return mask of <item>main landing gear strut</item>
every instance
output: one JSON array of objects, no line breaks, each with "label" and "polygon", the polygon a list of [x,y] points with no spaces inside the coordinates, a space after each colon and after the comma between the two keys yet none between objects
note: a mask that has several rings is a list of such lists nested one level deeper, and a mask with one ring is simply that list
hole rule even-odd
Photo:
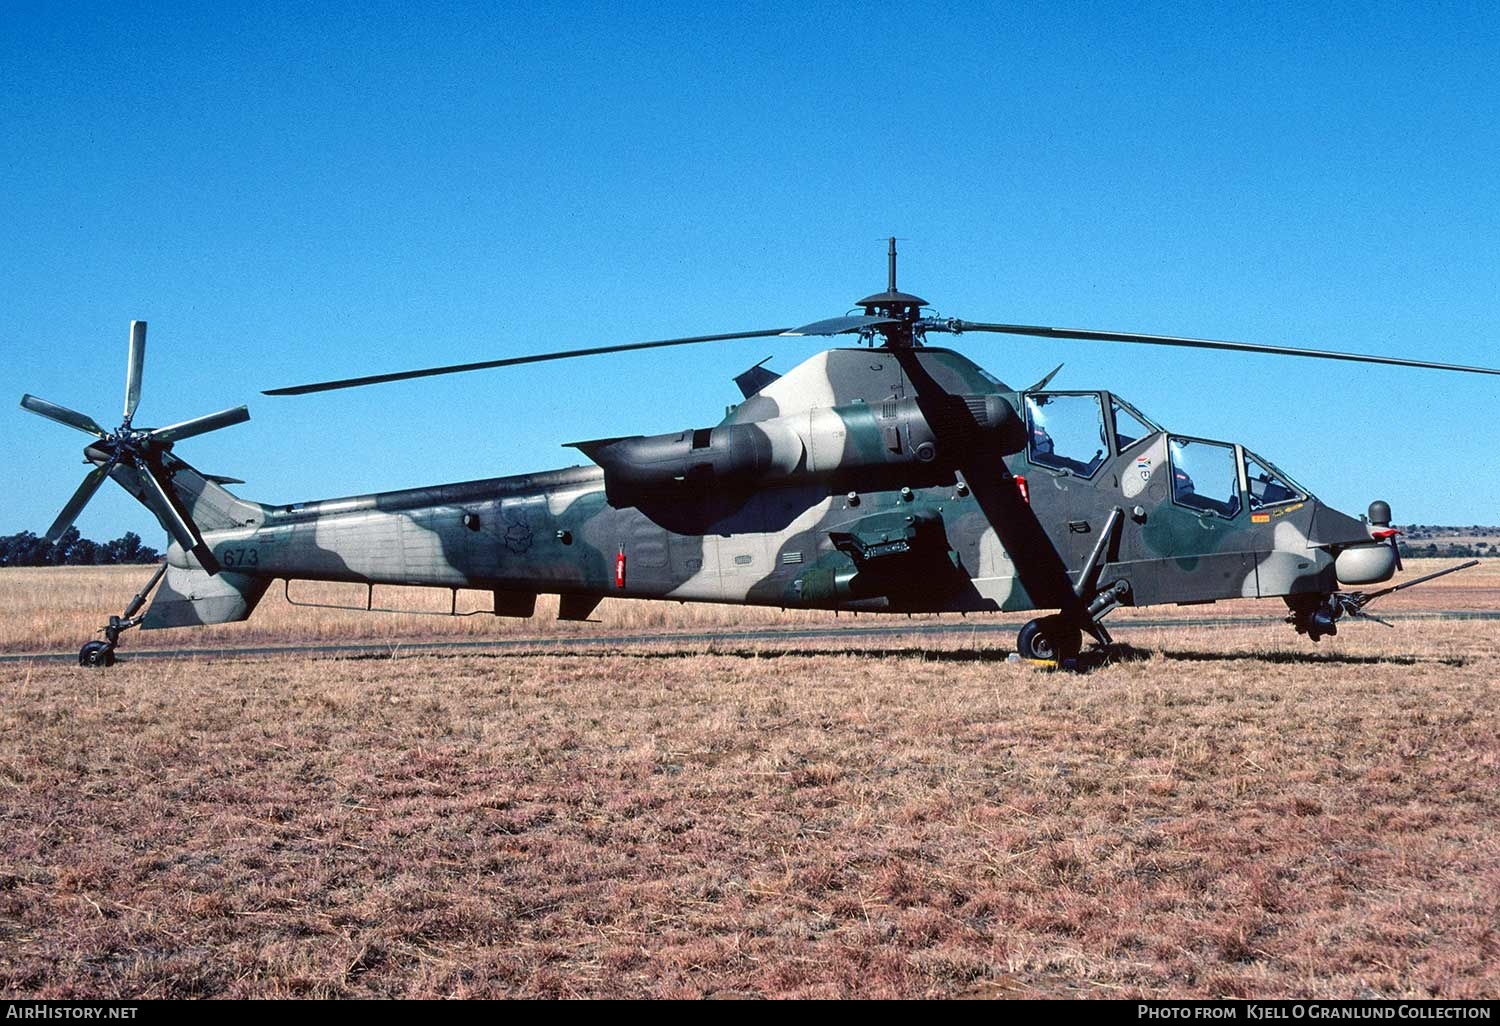
[{"label": "main landing gear strut", "polygon": [[1022,627],[1017,639],[1017,653],[1025,659],[1060,663],[1080,656],[1084,632],[1093,638],[1102,650],[1113,644],[1113,639],[1102,623],[1103,617],[1123,604],[1130,591],[1128,582],[1122,580],[1097,593],[1089,604],[1070,613],[1059,613],[1031,620]]},{"label": "main landing gear strut", "polygon": [[1061,612],[1031,620],[1022,627],[1017,640],[1017,652],[1024,659],[1061,662],[1077,658],[1082,648],[1082,635],[1085,631],[1104,649],[1114,642],[1101,621],[1107,614],[1122,605],[1130,594],[1129,581],[1121,580],[1101,589],[1098,581],[1106,562],[1106,557],[1123,515],[1121,508],[1116,507],[1111,512],[1074,586],[1073,603]]},{"label": "main landing gear strut", "polygon": [[98,630],[104,635],[104,640],[93,640],[82,646],[79,655],[79,664],[84,667],[95,668],[105,668],[113,665],[116,661],[115,653],[120,635],[125,631],[139,625],[143,617],[138,615],[149,597],[166,572],[166,564],[162,563],[147,583],[135,596],[120,616],[110,616],[108,624]]}]

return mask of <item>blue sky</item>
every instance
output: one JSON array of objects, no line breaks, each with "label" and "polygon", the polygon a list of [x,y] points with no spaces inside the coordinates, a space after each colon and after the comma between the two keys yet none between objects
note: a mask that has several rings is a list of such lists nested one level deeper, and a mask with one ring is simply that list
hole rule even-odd
[{"label": "blue sky", "polygon": [[[247,478],[242,495],[281,502],[523,472],[577,462],[564,441],[710,425],[737,396],[731,377],[768,354],[782,372],[818,349],[813,341],[767,339],[520,368],[297,399],[264,398],[258,390],[302,381],[579,346],[794,324],[839,314],[884,283],[884,235],[902,237],[901,284],[951,316],[1312,346],[1500,365],[1500,17],[1491,5],[957,5],[642,6],[361,5],[10,6],[0,45],[0,270],[8,445],[0,463],[0,533],[45,529],[82,476],[81,436],[14,407],[24,390],[118,423],[128,320],[151,322],[140,425],[162,424],[248,401],[253,420],[179,447],[202,470]],[[1500,523],[1500,475],[1494,468],[1500,379],[1252,356],[966,335],[958,344],[1001,379],[1023,386],[1064,361],[1057,388],[1111,387],[1170,428],[1245,442],[1339,507],[1357,513],[1378,495],[1406,522]],[[78,522],[88,536],[163,535],[148,514],[110,485]]]}]

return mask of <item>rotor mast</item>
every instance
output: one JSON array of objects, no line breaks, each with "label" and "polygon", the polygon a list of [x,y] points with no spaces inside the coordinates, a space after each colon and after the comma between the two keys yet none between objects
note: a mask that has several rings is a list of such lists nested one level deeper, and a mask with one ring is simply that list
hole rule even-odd
[{"label": "rotor mast", "polygon": [[887,318],[890,322],[874,326],[883,337],[886,348],[910,348],[923,344],[913,329],[914,323],[919,320],[921,307],[928,305],[926,300],[911,294],[900,292],[897,287],[897,238],[888,237],[888,290],[859,300],[856,305],[862,307],[866,316]]}]

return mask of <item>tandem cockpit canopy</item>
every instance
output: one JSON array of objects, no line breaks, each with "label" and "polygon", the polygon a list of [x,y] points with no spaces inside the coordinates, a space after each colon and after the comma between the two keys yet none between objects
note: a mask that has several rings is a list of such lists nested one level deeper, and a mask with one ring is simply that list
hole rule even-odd
[{"label": "tandem cockpit canopy", "polygon": [[1024,394],[1028,460],[1031,464],[1089,480],[1114,458],[1140,447],[1144,453],[1151,439],[1167,433],[1167,451],[1171,466],[1171,501],[1202,514],[1235,520],[1240,514],[1307,500],[1310,494],[1267,460],[1236,444],[1169,433],[1123,399],[1107,391],[1032,391]]}]

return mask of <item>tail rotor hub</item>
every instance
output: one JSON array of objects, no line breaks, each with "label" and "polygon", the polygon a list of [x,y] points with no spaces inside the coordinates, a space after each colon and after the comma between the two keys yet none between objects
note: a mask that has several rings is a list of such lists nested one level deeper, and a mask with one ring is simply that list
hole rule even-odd
[{"label": "tail rotor hub", "polygon": [[170,534],[185,549],[206,554],[200,536],[170,487],[170,482],[161,465],[161,457],[176,441],[249,420],[248,408],[241,406],[159,428],[135,428],[132,422],[140,399],[147,325],[144,321],[131,321],[123,417],[119,427],[109,432],[87,415],[28,394],[21,397],[22,408],[95,437],[84,449],[84,460],[94,466],[45,536],[55,544],[71,525],[106,477],[123,464],[136,472],[128,488],[150,508]]}]

